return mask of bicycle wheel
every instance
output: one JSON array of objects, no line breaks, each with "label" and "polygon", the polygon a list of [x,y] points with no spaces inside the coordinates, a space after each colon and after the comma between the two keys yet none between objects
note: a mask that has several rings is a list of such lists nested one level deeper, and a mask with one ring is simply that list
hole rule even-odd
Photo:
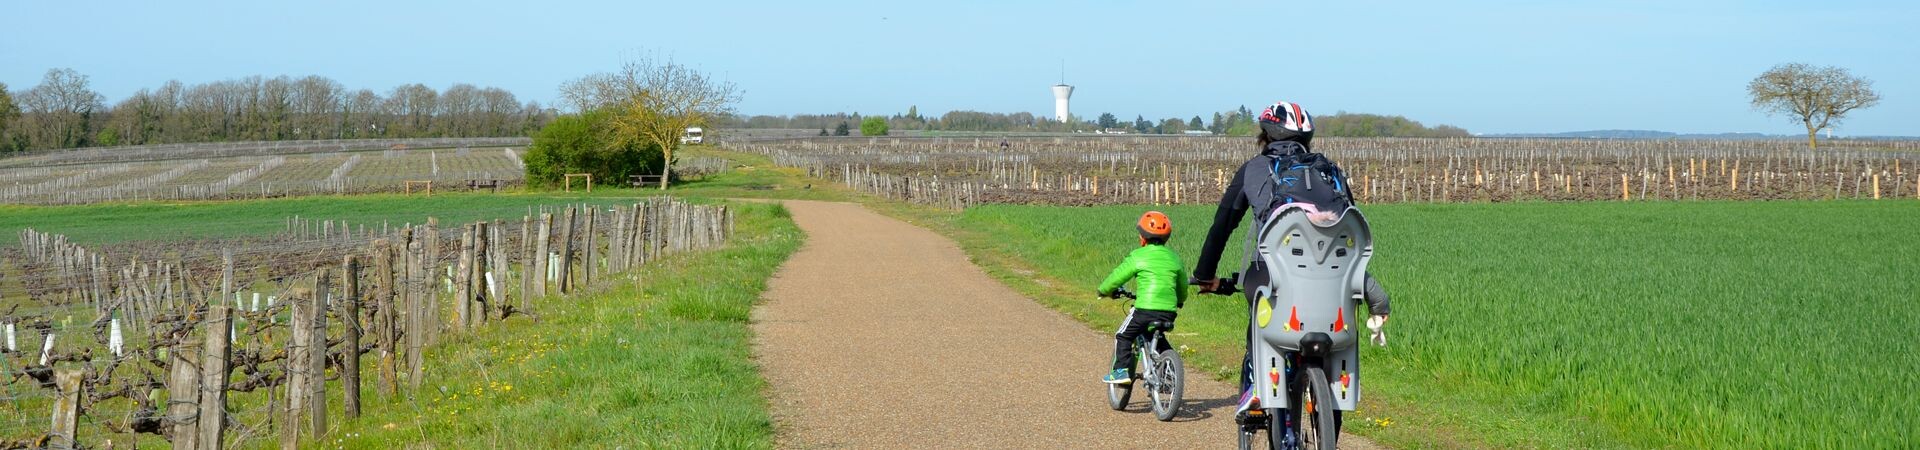
[{"label": "bicycle wheel", "polygon": [[[1123,411],[1127,405],[1129,403],[1134,383],[1126,384],[1108,384],[1108,393],[1109,405],[1112,410],[1119,411]],[[1138,370],[1139,364],[1137,361],[1129,370],[1131,376],[1138,378]]]},{"label": "bicycle wheel", "polygon": [[1293,449],[1297,447],[1286,441],[1289,433],[1286,423],[1289,410],[1274,408],[1267,408],[1268,425],[1267,429],[1269,449],[1274,450]]},{"label": "bicycle wheel", "polygon": [[1303,390],[1302,422],[1301,431],[1302,448],[1325,450],[1335,450],[1337,446],[1339,422],[1339,411],[1334,403],[1328,378],[1322,367],[1307,367],[1307,388]]},{"label": "bicycle wheel", "polygon": [[1151,408],[1159,421],[1169,421],[1177,415],[1183,399],[1184,383],[1184,364],[1176,349],[1170,349],[1159,353],[1155,359],[1157,380],[1149,384],[1149,394],[1152,399]]}]

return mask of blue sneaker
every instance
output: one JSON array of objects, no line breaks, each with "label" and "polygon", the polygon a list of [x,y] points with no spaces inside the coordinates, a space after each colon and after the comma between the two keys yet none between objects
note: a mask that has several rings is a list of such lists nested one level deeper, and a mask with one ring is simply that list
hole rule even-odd
[{"label": "blue sneaker", "polygon": [[1103,378],[1103,382],[1110,384],[1130,384],[1132,380],[1129,369],[1115,369]]}]

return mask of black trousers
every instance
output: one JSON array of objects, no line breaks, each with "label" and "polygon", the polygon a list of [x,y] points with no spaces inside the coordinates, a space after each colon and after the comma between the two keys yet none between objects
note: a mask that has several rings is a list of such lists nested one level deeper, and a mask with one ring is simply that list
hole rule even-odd
[{"label": "black trousers", "polygon": [[[1115,334],[1116,340],[1113,369],[1132,369],[1136,362],[1136,356],[1132,349],[1132,342],[1136,337],[1146,333],[1148,323],[1157,321],[1170,323],[1175,321],[1178,313],[1171,311],[1143,310],[1135,308],[1131,310]],[[1155,352],[1165,351],[1172,348],[1166,339],[1161,339]]]}]

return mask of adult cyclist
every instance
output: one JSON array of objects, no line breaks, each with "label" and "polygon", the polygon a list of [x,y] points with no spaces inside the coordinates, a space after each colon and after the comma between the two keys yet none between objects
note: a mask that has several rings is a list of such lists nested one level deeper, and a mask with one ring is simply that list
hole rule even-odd
[{"label": "adult cyclist", "polygon": [[[1235,280],[1216,279],[1216,270],[1227,240],[1249,210],[1255,213],[1248,226],[1247,243],[1243,247],[1242,272],[1238,288],[1247,298],[1249,315],[1254,313],[1254,289],[1268,283],[1268,271],[1256,256],[1255,229],[1271,212],[1276,203],[1272,167],[1276,160],[1297,153],[1310,151],[1313,132],[1312,118],[1297,103],[1279,102],[1263,110],[1258,119],[1259,130],[1257,138],[1261,151],[1244,163],[1235,174],[1220,200],[1214,219],[1202,247],[1193,274],[1193,282],[1199,285],[1198,293],[1209,294],[1219,293]],[[1237,415],[1260,407],[1252,390],[1252,324],[1250,319],[1246,333],[1248,352],[1243,361],[1240,382],[1241,397],[1236,411]],[[1388,296],[1379,283],[1369,274],[1365,281],[1365,296],[1372,318],[1367,322],[1371,329],[1384,324],[1389,313]],[[1383,335],[1376,334],[1375,342],[1384,345]]]}]

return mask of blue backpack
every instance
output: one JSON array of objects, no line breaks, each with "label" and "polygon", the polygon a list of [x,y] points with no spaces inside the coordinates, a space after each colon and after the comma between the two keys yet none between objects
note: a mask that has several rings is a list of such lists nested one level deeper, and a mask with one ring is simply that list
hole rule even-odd
[{"label": "blue backpack", "polygon": [[1320,153],[1302,150],[1272,157],[1270,168],[1274,189],[1271,205],[1267,205],[1266,212],[1288,203],[1306,203],[1313,204],[1322,211],[1335,212],[1343,211],[1354,203],[1350,194],[1343,171],[1331,160]]}]

